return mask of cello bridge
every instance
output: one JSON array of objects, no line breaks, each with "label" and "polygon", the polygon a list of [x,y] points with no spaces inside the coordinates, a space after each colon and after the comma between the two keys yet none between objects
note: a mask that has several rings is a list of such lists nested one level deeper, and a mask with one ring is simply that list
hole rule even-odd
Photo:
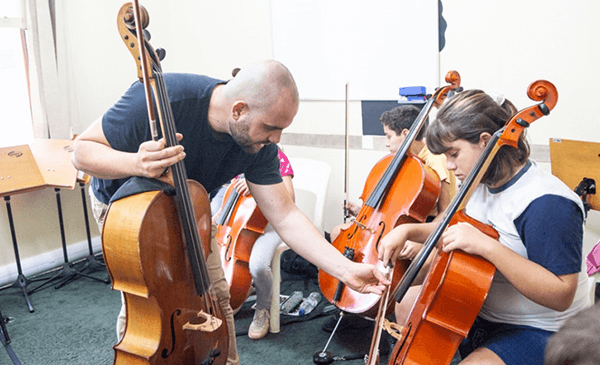
[{"label": "cello bridge", "polygon": [[364,230],[366,230],[372,234],[375,234],[375,230],[371,228],[370,228],[362,223],[355,219],[352,221],[360,228]]},{"label": "cello bridge", "polygon": [[198,324],[193,324],[189,322],[183,325],[183,330],[191,330],[205,332],[213,332],[222,325],[222,320],[214,316],[208,314],[202,310],[197,314],[197,318],[205,318],[205,322]]}]

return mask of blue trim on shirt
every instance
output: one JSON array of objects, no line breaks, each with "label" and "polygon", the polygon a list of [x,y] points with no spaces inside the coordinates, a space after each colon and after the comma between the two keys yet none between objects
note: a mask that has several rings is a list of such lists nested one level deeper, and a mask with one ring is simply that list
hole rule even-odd
[{"label": "blue trim on shirt", "polygon": [[524,167],[516,174],[506,183],[499,187],[495,188],[489,188],[490,193],[495,194],[499,193],[507,189],[516,183],[519,179],[522,176],[527,172],[532,165],[532,162],[528,159]]},{"label": "blue trim on shirt", "polygon": [[516,228],[527,250],[528,258],[544,267],[556,275],[563,275],[581,272],[582,259],[583,217],[581,210],[577,204],[571,200],[561,196],[548,194],[535,199],[527,208],[514,222]]}]

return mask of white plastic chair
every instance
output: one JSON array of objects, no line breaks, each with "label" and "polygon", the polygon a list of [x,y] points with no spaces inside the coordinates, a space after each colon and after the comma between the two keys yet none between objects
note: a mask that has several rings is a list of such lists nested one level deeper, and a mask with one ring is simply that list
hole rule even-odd
[{"label": "white plastic chair", "polygon": [[[302,158],[290,158],[290,163],[294,172],[293,183],[295,194],[295,200],[296,204],[305,215],[310,219],[321,233],[323,230],[323,215],[329,180],[331,172],[331,168],[327,163],[317,160]],[[273,289],[270,312],[270,333],[278,333],[280,330],[280,320],[279,305],[281,276],[280,271],[280,257],[282,253],[289,248],[283,241],[278,247],[273,258],[272,264],[273,280]]]},{"label": "white plastic chair", "polygon": [[592,306],[595,304],[596,283],[600,283],[600,272],[598,272],[589,276],[588,275],[588,279],[590,287],[590,302]]}]

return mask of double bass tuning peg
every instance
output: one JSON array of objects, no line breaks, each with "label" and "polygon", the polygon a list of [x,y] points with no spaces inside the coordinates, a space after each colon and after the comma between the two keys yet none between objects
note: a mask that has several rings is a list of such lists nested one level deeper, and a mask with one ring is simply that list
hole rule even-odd
[{"label": "double bass tuning peg", "polygon": [[166,55],[166,50],[162,48],[156,48],[155,51],[160,61],[164,60],[164,59]]}]

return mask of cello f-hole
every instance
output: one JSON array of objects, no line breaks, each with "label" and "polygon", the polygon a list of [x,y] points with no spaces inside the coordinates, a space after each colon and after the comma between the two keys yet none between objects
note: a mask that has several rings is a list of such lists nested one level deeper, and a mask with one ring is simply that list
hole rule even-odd
[{"label": "cello f-hole", "polygon": [[227,237],[228,242],[227,245],[226,253],[225,251],[224,257],[227,262],[230,262],[232,258],[231,252],[232,242],[232,238],[229,234]]},{"label": "cello f-hole", "polygon": [[348,234],[347,237],[348,240],[353,239],[351,238],[355,235],[358,228],[358,224],[355,219],[354,223],[355,221],[356,225],[355,223],[354,228],[351,233]]},{"label": "cello f-hole", "polygon": [[384,233],[386,230],[386,225],[384,221],[382,221],[379,223],[380,231],[379,236],[377,239],[375,247],[376,251],[378,251],[380,242]]}]

